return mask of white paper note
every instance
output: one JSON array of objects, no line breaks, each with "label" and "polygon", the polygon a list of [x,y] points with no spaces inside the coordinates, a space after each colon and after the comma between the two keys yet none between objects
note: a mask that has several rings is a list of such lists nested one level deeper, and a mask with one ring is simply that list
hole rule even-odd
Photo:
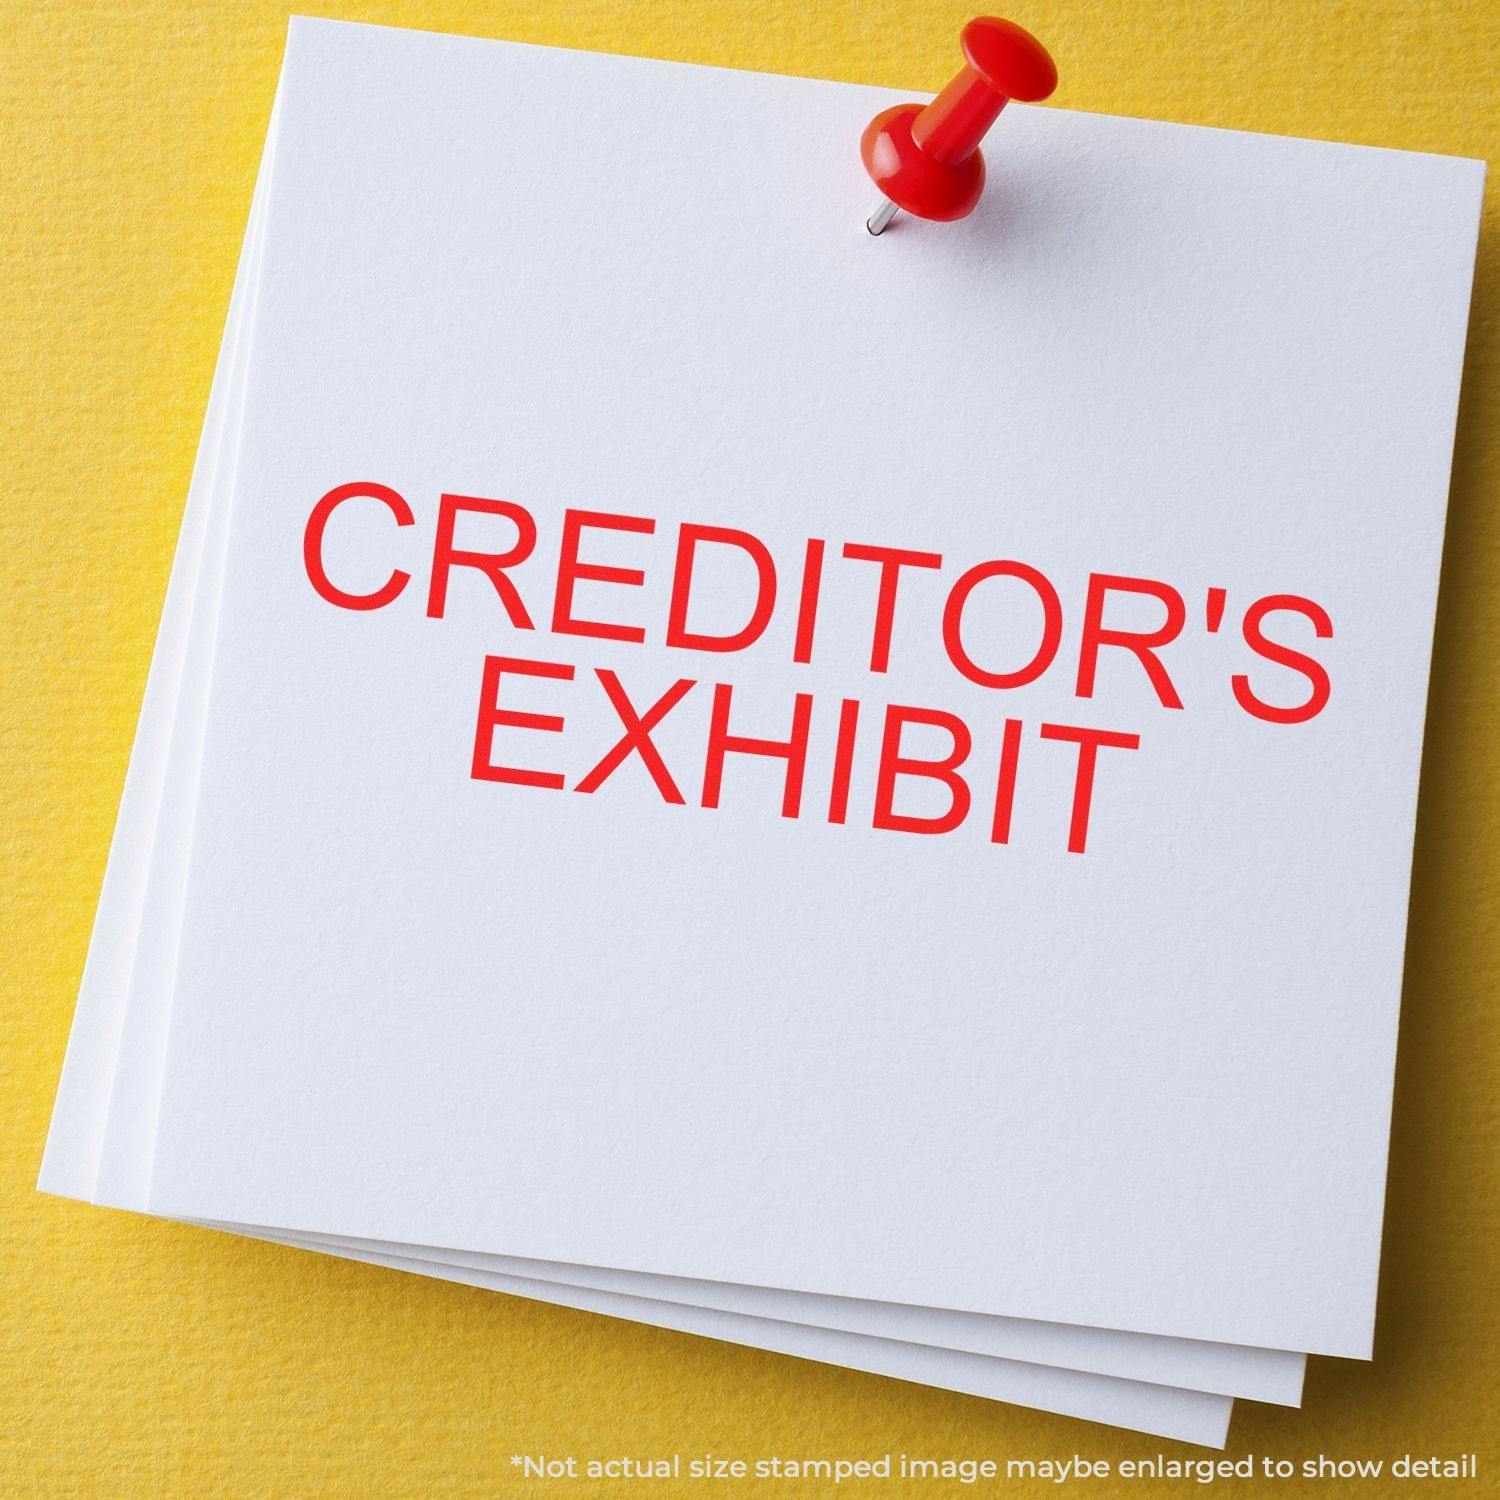
[{"label": "white paper note", "polygon": [[[1476,164],[1032,109],[1006,120],[1004,181],[965,225],[870,242],[847,152],[878,94],[852,88],[315,23],[294,30],[219,633],[151,1203],[161,1212],[1358,1356],[1369,1346],[1422,704],[1480,181]],[[734,654],[664,647],[683,523],[750,531],[783,579],[769,626]],[[874,762],[887,703],[958,717],[971,732],[972,817],[950,835],[903,831],[951,805],[934,777],[908,776],[881,829]],[[753,611],[755,574],[715,546],[679,630],[730,637]],[[442,493],[495,500],[488,515],[460,506],[465,548],[520,556],[509,591],[470,566],[432,583]],[[709,750],[718,685],[738,736],[783,737],[812,694],[806,770],[732,753],[721,780]],[[988,560],[1020,563],[957,622],[973,671],[1042,674],[1010,690],[970,682],[940,627]],[[655,732],[668,783],[638,754],[602,779],[623,721],[694,681]],[[845,545],[942,554],[908,566],[885,663],[875,567]],[[1165,631],[1159,654],[1079,640],[1091,584],[1108,584],[1109,630]],[[827,540],[812,664],[794,661],[806,539]],[[845,697],[866,705],[840,824],[835,718]],[[304,542],[318,499],[357,482],[388,486],[337,510],[313,566]],[[1076,735],[1106,731],[1082,852]],[[487,728],[505,711],[565,718],[564,733]],[[899,748],[935,760],[950,747],[952,717]],[[1007,718],[1022,724],[1014,807],[1005,802]],[[595,580],[559,587],[570,535]],[[648,126],[666,109],[687,146],[663,153]],[[492,780],[512,767],[564,788]]]}]

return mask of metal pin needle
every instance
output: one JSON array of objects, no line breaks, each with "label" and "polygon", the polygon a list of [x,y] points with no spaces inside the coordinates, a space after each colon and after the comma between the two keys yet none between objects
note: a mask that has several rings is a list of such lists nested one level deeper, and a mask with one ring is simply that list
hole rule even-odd
[{"label": "metal pin needle", "polygon": [[867,230],[873,236],[879,236],[891,222],[899,210],[897,204],[887,199],[883,201],[881,206],[867,221]]}]

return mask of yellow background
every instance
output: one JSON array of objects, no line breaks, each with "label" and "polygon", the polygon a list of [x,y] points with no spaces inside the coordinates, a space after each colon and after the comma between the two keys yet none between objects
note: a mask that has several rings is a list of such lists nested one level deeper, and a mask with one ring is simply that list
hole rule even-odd
[{"label": "yellow background", "polygon": [[[0,0],[0,903],[0,1486],[6,1493],[422,1495],[590,1492],[516,1480],[511,1452],[992,1455],[1195,1453],[1076,1422],[39,1196],[33,1186],[283,44],[285,4]],[[1494,1486],[1500,1402],[1497,1054],[1500,1050],[1500,780],[1494,768],[1500,650],[1500,427],[1496,416],[1497,266],[1493,185],[1481,251],[1459,432],[1421,802],[1377,1354],[1373,1365],[1314,1360],[1303,1413],[1241,1405],[1228,1450],[1294,1456],[1479,1451]],[[1482,157],[1496,154],[1496,10],[1484,0],[1070,0],[1028,0],[1012,13],[1055,50],[1063,106]],[[320,14],[930,90],[947,81],[967,5],[833,0],[769,4],[676,0],[348,3]],[[1107,1481],[1091,1493],[1159,1493]]]}]

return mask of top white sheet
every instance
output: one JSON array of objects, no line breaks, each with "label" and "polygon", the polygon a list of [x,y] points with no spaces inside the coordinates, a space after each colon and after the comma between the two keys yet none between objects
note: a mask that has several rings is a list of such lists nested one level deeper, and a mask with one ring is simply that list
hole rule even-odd
[{"label": "top white sheet", "polygon": [[[993,137],[991,191],[971,221],[867,236],[857,136],[886,91],[326,23],[292,26],[152,1195],[156,1211],[1321,1352],[1368,1353],[1426,669],[1482,170],[1469,162],[1015,107]],[[763,545],[778,587],[764,630],[735,652],[666,644],[682,523],[747,531]],[[760,616],[755,548],[703,540],[680,628],[729,637]],[[888,703],[930,710],[886,754],[941,760],[967,730],[968,817],[942,834],[900,825],[955,809],[953,782],[878,772]],[[726,699],[731,734],[786,740],[799,694],[811,694],[800,798],[784,761],[729,752],[715,795],[710,711]],[[433,588],[443,492],[521,508],[458,514],[454,548],[517,555],[503,587],[461,563]],[[589,775],[624,732],[600,672],[641,713],[691,679],[650,735],[659,755]],[[883,656],[876,562],[842,555],[846,543],[930,554],[902,568]],[[1083,839],[1075,747],[1056,725],[1140,738],[1100,749]],[[1104,642],[1088,683],[1090,575],[1106,631],[1166,629],[1153,655]],[[843,700],[861,702],[842,823],[837,744]],[[809,537],[826,543],[809,653],[803,580]],[[1006,749],[1017,754],[1007,843],[993,840]],[[563,717],[562,730],[485,725],[487,708]],[[982,686],[957,666],[1016,672],[1041,652],[1033,682]],[[573,669],[571,681],[485,667],[487,655]],[[321,496],[356,482],[386,488],[325,505],[327,531],[307,532]],[[582,580],[558,589],[569,510]],[[563,789],[489,778],[507,766],[561,777]],[[988,560],[1025,564],[1015,575],[954,586]]]}]

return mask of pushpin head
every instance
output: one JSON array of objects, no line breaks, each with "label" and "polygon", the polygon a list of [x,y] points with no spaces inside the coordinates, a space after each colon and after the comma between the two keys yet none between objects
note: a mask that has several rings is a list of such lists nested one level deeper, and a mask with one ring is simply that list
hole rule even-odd
[{"label": "pushpin head", "polygon": [[983,16],[967,23],[960,37],[967,64],[930,105],[902,104],[879,114],[866,129],[860,146],[865,167],[889,203],[918,217],[946,222],[970,214],[983,191],[985,168],[978,144],[1010,99],[1033,102],[1047,98],[1056,87],[1057,75],[1053,60],[1039,41],[1013,22]]}]

